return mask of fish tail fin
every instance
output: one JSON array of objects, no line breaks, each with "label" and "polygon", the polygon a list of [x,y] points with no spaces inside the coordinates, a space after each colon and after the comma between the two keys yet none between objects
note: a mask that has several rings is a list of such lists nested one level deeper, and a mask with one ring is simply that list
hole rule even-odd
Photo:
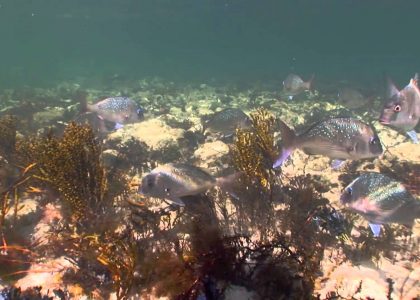
[{"label": "fish tail fin", "polygon": [[296,135],[294,131],[286,125],[283,121],[279,120],[280,131],[281,133],[283,146],[280,155],[274,163],[272,168],[276,168],[280,166],[284,163],[294,150],[295,146]]},{"label": "fish tail fin", "polygon": [[221,189],[229,194],[233,197],[237,199],[239,198],[236,194],[233,187],[235,182],[239,181],[240,177],[244,174],[240,171],[229,175],[217,178],[216,181],[216,186],[220,187],[220,189]]},{"label": "fish tail fin", "polygon": [[410,80],[410,84],[413,85],[418,88],[418,81],[419,77],[418,73],[415,73],[414,77]]},{"label": "fish tail fin", "polygon": [[225,176],[217,178],[216,181],[216,185],[223,189],[223,188],[227,187],[238,180],[241,176],[242,176],[243,172],[235,172],[235,173]]},{"label": "fish tail fin", "polygon": [[81,114],[88,112],[87,94],[87,92],[83,91],[78,91],[76,94],[76,98],[80,105],[80,109],[79,110]]},{"label": "fish tail fin", "polygon": [[313,83],[315,78],[315,74],[312,74],[310,78],[306,83],[307,86],[305,87],[309,90],[313,90]]},{"label": "fish tail fin", "polygon": [[378,237],[380,236],[381,228],[381,224],[369,223],[369,226],[372,232],[374,237]]},{"label": "fish tail fin", "polygon": [[202,129],[201,133],[204,135],[208,129],[209,128],[209,124],[211,120],[210,118],[212,117],[205,115],[207,116],[202,116],[201,119]]}]

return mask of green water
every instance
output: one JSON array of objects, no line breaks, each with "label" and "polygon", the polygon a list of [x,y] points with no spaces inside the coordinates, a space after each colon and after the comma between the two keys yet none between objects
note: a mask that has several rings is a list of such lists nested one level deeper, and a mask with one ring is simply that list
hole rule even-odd
[{"label": "green water", "polygon": [[149,76],[157,76],[170,80],[187,81],[258,81],[281,80],[291,71],[309,75],[315,73],[318,79],[357,79],[361,81],[378,81],[385,72],[402,81],[420,68],[417,57],[420,44],[417,34],[420,1],[338,1],[314,0],[308,1],[252,0],[76,0],[70,1],[58,0],[1,0],[0,5],[0,87],[20,86],[24,85],[47,86],[67,80],[92,84],[113,76],[118,76],[137,79]]},{"label": "green water", "polygon": [[[378,124],[384,105],[384,79],[387,74],[401,89],[420,68],[420,40],[418,36],[420,0],[102,0],[0,0],[0,220],[7,208],[19,208],[16,222],[7,217],[0,227],[0,251],[6,244],[30,249],[30,254],[17,247],[0,253],[0,300],[6,296],[1,292],[5,282],[12,283],[20,276],[52,273],[47,262],[63,255],[77,271],[64,266],[55,272],[63,275],[60,285],[75,284],[83,288],[83,294],[121,292],[127,296],[158,288],[171,299],[222,299],[230,287],[236,286],[256,293],[263,299],[334,299],[321,294],[318,283],[335,284],[337,278],[320,268],[329,264],[354,263],[354,270],[366,260],[374,274],[361,272],[360,282],[378,282],[372,296],[385,298],[384,290],[393,291],[387,279],[395,280],[393,299],[419,293],[412,275],[418,263],[418,223],[412,229],[394,224],[384,225],[380,237],[373,237],[367,221],[349,213],[340,199],[343,192],[352,193],[352,187],[343,190],[363,172],[380,172],[407,186],[417,199],[420,173],[418,145],[413,145],[404,132]],[[355,117],[351,124],[366,122],[363,141],[355,131],[337,130],[339,139],[331,141],[331,151],[357,152],[358,143],[375,144],[379,139],[373,129],[377,130],[385,151],[379,158],[378,148],[365,160],[347,162],[343,169],[333,170],[325,156],[298,154],[280,168],[272,168],[279,154],[301,146],[305,132],[296,139],[286,125],[299,132],[316,121],[335,116]],[[281,82],[291,73],[300,74],[305,81],[314,76],[314,86],[290,99]],[[162,178],[184,178],[187,191],[184,207],[170,207],[167,202],[178,200],[176,189],[157,180],[163,174]],[[117,96],[129,96],[134,102],[121,97],[106,100],[121,118],[106,118],[104,106],[86,106],[102,99]],[[359,89],[361,93],[346,100],[342,87]],[[368,196],[360,198],[374,213],[383,209],[375,203],[370,208]],[[172,169],[167,163],[186,163],[192,166]],[[315,134],[328,136],[328,125],[323,125]],[[357,142],[344,149],[341,144],[352,138]],[[40,286],[51,291],[49,276]],[[385,267],[384,260],[393,262],[399,269]],[[358,285],[358,277],[348,276],[352,286]],[[157,187],[161,193],[147,193],[147,188]],[[201,195],[196,185],[210,190]],[[122,129],[115,130],[120,121],[127,121]],[[118,110],[126,102],[130,112]],[[135,124],[127,124],[134,111]],[[211,175],[195,167],[210,168]],[[145,119],[137,118],[139,111],[144,112]],[[204,292],[219,296],[204,298]],[[393,112],[403,109],[398,103]],[[357,299],[351,294],[344,299]],[[32,205],[38,210],[31,214]]]}]

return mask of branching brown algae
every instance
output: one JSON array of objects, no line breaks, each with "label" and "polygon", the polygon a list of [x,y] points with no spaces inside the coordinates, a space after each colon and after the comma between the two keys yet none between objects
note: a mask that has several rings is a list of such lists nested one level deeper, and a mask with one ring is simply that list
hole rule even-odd
[{"label": "branching brown algae", "polygon": [[[251,127],[236,130],[229,154],[223,154],[223,169],[213,177],[225,179],[224,174],[233,174],[234,181],[227,184],[218,184],[204,193],[182,197],[185,207],[177,207],[163,199],[149,198],[138,193],[142,175],[164,162],[187,162],[198,145],[213,140],[195,128],[194,120],[183,122],[183,133],[200,136],[200,142],[153,149],[139,138],[109,140],[90,125],[74,123],[72,117],[61,124],[63,132],[55,126],[42,127],[38,132],[21,127],[18,119],[9,116],[0,118],[0,177],[1,181],[0,218],[1,241],[0,250],[0,278],[9,284],[0,295],[6,299],[75,299],[82,295],[90,299],[154,299],[160,297],[171,299],[233,299],[230,294],[240,289],[251,299],[352,299],[348,295],[342,296],[339,287],[321,296],[317,292],[328,274],[324,265],[333,260],[336,268],[349,263],[360,265],[367,260],[377,263],[384,257],[393,259],[402,253],[409,264],[417,262],[415,242],[409,242],[410,230],[398,225],[385,225],[382,236],[375,238],[358,215],[344,210],[331,199],[330,191],[338,192],[364,170],[376,168],[402,182],[415,194],[419,183],[418,164],[388,160],[386,164],[348,164],[337,177],[295,171],[291,174],[284,169],[274,170],[271,165],[280,152],[277,144],[278,118],[270,111],[257,103],[266,97],[262,91],[251,106],[258,108],[250,113]],[[19,280],[34,273],[46,271],[60,278],[56,286],[24,288],[19,287]],[[180,91],[164,86],[156,87],[156,94],[148,95],[150,111],[176,97]],[[25,222],[20,212],[29,200],[35,202],[29,238],[21,238]],[[43,265],[62,258],[68,263],[67,267],[36,270],[30,268],[34,265]],[[182,99],[182,113],[199,111],[199,105]],[[58,89],[58,93],[77,100],[81,95],[77,92]],[[351,292],[357,297],[365,287],[363,279]],[[180,127],[179,121],[171,116],[174,126]],[[40,237],[37,224],[41,224],[44,231]],[[390,283],[389,296],[395,291]],[[54,210],[53,216],[49,216],[49,209]],[[90,96],[88,92],[83,92],[83,97]],[[276,102],[270,98],[267,103]]]},{"label": "branching brown algae", "polygon": [[269,189],[274,183],[275,175],[271,167],[273,159],[276,157],[274,134],[275,126],[275,118],[266,109],[260,109],[251,115],[252,125],[251,129],[237,129],[235,144],[232,155],[234,164],[238,170],[242,171],[250,181],[256,181],[263,187]]}]

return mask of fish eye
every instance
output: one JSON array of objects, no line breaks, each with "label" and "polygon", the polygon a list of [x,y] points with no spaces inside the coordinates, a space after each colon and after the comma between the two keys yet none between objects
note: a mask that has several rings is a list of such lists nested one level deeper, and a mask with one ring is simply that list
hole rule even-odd
[{"label": "fish eye", "polygon": [[396,112],[400,112],[401,110],[401,106],[399,105],[395,105],[394,108],[395,113]]},{"label": "fish eye", "polygon": [[164,190],[167,194],[168,192],[169,194],[170,190],[169,188],[165,188]]},{"label": "fish eye", "polygon": [[352,195],[353,191],[352,187],[348,187],[346,190],[346,192],[350,195]]}]

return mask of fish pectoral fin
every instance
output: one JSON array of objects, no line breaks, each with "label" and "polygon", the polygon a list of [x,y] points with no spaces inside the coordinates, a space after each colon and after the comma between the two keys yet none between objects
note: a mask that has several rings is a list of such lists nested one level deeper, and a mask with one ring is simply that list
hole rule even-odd
[{"label": "fish pectoral fin", "polygon": [[277,158],[273,164],[273,169],[277,168],[283,165],[284,163],[289,157],[293,151],[293,149],[291,148],[283,148],[282,151],[281,155]]},{"label": "fish pectoral fin", "polygon": [[412,130],[411,130],[407,132],[406,133],[410,139],[411,139],[414,144],[419,144],[419,139],[418,139],[416,131],[414,129]]},{"label": "fish pectoral fin", "polygon": [[172,201],[174,204],[175,204],[179,206],[184,207],[185,205],[185,203],[179,198],[172,198],[168,200]]},{"label": "fish pectoral fin", "polygon": [[381,225],[379,224],[369,223],[369,226],[374,236],[375,237],[379,237],[381,230]]},{"label": "fish pectoral fin", "polygon": [[345,160],[334,159],[333,161],[332,159],[331,165],[332,169],[336,170],[340,168],[345,164]]},{"label": "fish pectoral fin", "polygon": [[115,123],[114,129],[117,129],[115,130],[120,129],[124,127],[123,124],[119,123]]}]

